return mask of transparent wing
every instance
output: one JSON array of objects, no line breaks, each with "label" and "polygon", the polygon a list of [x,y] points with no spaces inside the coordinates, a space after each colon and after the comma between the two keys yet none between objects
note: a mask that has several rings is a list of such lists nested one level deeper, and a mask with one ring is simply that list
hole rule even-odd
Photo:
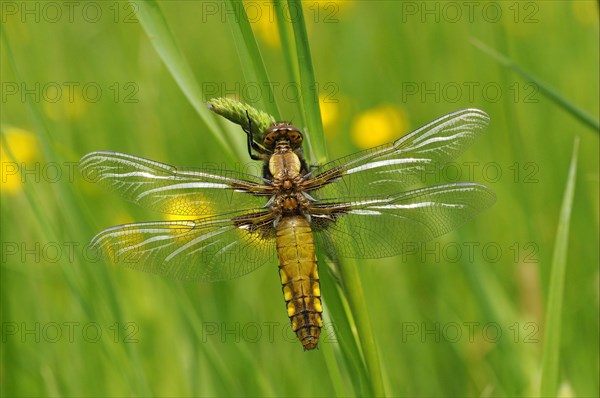
[{"label": "transparent wing", "polygon": [[113,262],[128,268],[139,270],[178,280],[211,282],[239,277],[252,271],[268,261],[276,259],[275,240],[272,214],[262,211],[225,218],[215,217],[192,221],[161,221],[129,224],[112,227],[101,232],[92,239],[92,245]]},{"label": "transparent wing", "polygon": [[458,183],[430,187],[414,190],[388,197],[375,197],[346,202],[322,201],[315,203],[311,209],[311,214],[317,243],[331,256],[363,258],[379,258],[397,255],[413,246],[415,242],[425,242],[444,234],[468,221],[481,211],[495,203],[495,195],[490,189],[482,185],[473,183]]},{"label": "transparent wing", "polygon": [[308,190],[315,190],[314,197],[322,198],[357,197],[365,194],[372,195],[389,195],[406,190],[420,181],[424,181],[425,172],[435,165],[443,165],[460,154],[483,132],[489,121],[488,115],[479,109],[465,109],[442,117],[391,143],[352,154],[323,165],[305,176],[304,187]]},{"label": "transparent wing", "polygon": [[224,170],[194,169],[179,169],[173,166],[122,153],[112,152],[92,152],[81,159],[79,164],[82,172],[89,180],[98,182],[115,191],[125,198],[144,207],[165,213],[192,216],[222,213],[263,206],[267,201],[266,196],[272,195],[270,186],[261,178],[232,171]]}]

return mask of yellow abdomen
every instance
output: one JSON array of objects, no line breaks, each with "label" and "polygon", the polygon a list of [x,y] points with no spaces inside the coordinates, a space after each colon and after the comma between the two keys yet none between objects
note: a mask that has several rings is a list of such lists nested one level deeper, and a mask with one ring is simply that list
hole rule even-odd
[{"label": "yellow abdomen", "polygon": [[322,325],[322,309],[319,279],[312,230],[306,219],[301,216],[283,216],[277,225],[276,229],[277,233],[276,237],[279,262],[279,272],[288,314],[294,331],[306,350],[315,348],[318,342]]}]

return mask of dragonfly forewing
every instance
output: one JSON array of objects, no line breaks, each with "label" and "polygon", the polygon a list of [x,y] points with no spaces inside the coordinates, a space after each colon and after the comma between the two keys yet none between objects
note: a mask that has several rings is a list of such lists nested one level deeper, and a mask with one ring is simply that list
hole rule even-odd
[{"label": "dragonfly forewing", "polygon": [[114,152],[93,152],[83,157],[80,162],[80,168],[86,177],[105,186],[131,201],[144,207],[164,213],[191,216],[213,215],[228,211],[257,208],[264,205],[267,197],[273,194],[273,188],[261,178],[228,170],[196,169],[183,169],[162,163],[126,154]]},{"label": "dragonfly forewing", "polygon": [[490,119],[485,112],[477,109],[465,109],[442,117],[391,143],[352,154],[324,165],[306,176],[305,188],[319,198],[357,197],[366,193],[371,196],[396,194],[424,182],[424,177],[431,168],[443,165],[461,154],[484,131]]}]

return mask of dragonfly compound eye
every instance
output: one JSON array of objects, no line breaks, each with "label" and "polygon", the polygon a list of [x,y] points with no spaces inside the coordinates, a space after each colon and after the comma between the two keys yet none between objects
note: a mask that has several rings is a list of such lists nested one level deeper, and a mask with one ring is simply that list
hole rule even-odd
[{"label": "dragonfly compound eye", "polygon": [[275,135],[272,133],[274,132],[268,132],[265,136],[263,142],[264,140],[264,145],[268,148],[272,148],[275,142]]},{"label": "dragonfly compound eye", "polygon": [[290,141],[290,143],[293,148],[297,148],[298,147],[302,144],[303,138],[302,134],[297,130],[290,130],[287,135]]}]

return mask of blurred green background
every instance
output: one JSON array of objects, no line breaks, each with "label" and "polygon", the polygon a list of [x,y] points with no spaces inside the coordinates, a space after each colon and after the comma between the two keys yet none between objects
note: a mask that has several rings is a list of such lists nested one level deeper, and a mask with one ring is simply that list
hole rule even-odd
[{"label": "blurred green background", "polygon": [[[552,87],[560,96],[598,120],[598,2],[396,2],[390,1],[306,2],[304,9],[330,159],[394,139],[446,113],[467,107],[482,108],[492,117],[488,133],[456,161],[461,180],[485,183],[496,191],[498,202],[468,225],[401,257],[357,262],[378,352],[386,394],[394,396],[478,396],[537,395],[539,391],[549,280],[559,216],[575,136],[580,138],[575,195],[571,218],[560,327],[559,372],[560,396],[598,396],[598,219],[598,132],[543,95],[538,84],[508,70],[473,44],[475,40],[502,53],[534,77]],[[215,284],[183,284],[109,265],[84,250],[89,239],[102,229],[123,222],[159,220],[165,217],[139,208],[83,180],[73,165],[86,153],[97,150],[120,151],[175,165],[239,168],[246,164],[243,132],[214,117],[227,136],[238,158],[228,157],[178,87],[135,18],[135,8],[124,2],[2,2],[2,95],[1,291],[2,303],[2,342],[0,385],[3,396],[196,396],[217,395],[322,396],[359,394],[349,366],[340,355],[334,327],[326,325],[319,350],[304,352],[289,327],[275,264],[269,264],[243,278]],[[222,2],[171,1],[158,4],[206,98],[233,95],[258,107],[266,92],[245,79]],[[301,122],[297,97],[290,82],[275,23],[267,2],[247,2],[248,12],[284,119]],[[332,285],[324,283],[325,312]]]}]

